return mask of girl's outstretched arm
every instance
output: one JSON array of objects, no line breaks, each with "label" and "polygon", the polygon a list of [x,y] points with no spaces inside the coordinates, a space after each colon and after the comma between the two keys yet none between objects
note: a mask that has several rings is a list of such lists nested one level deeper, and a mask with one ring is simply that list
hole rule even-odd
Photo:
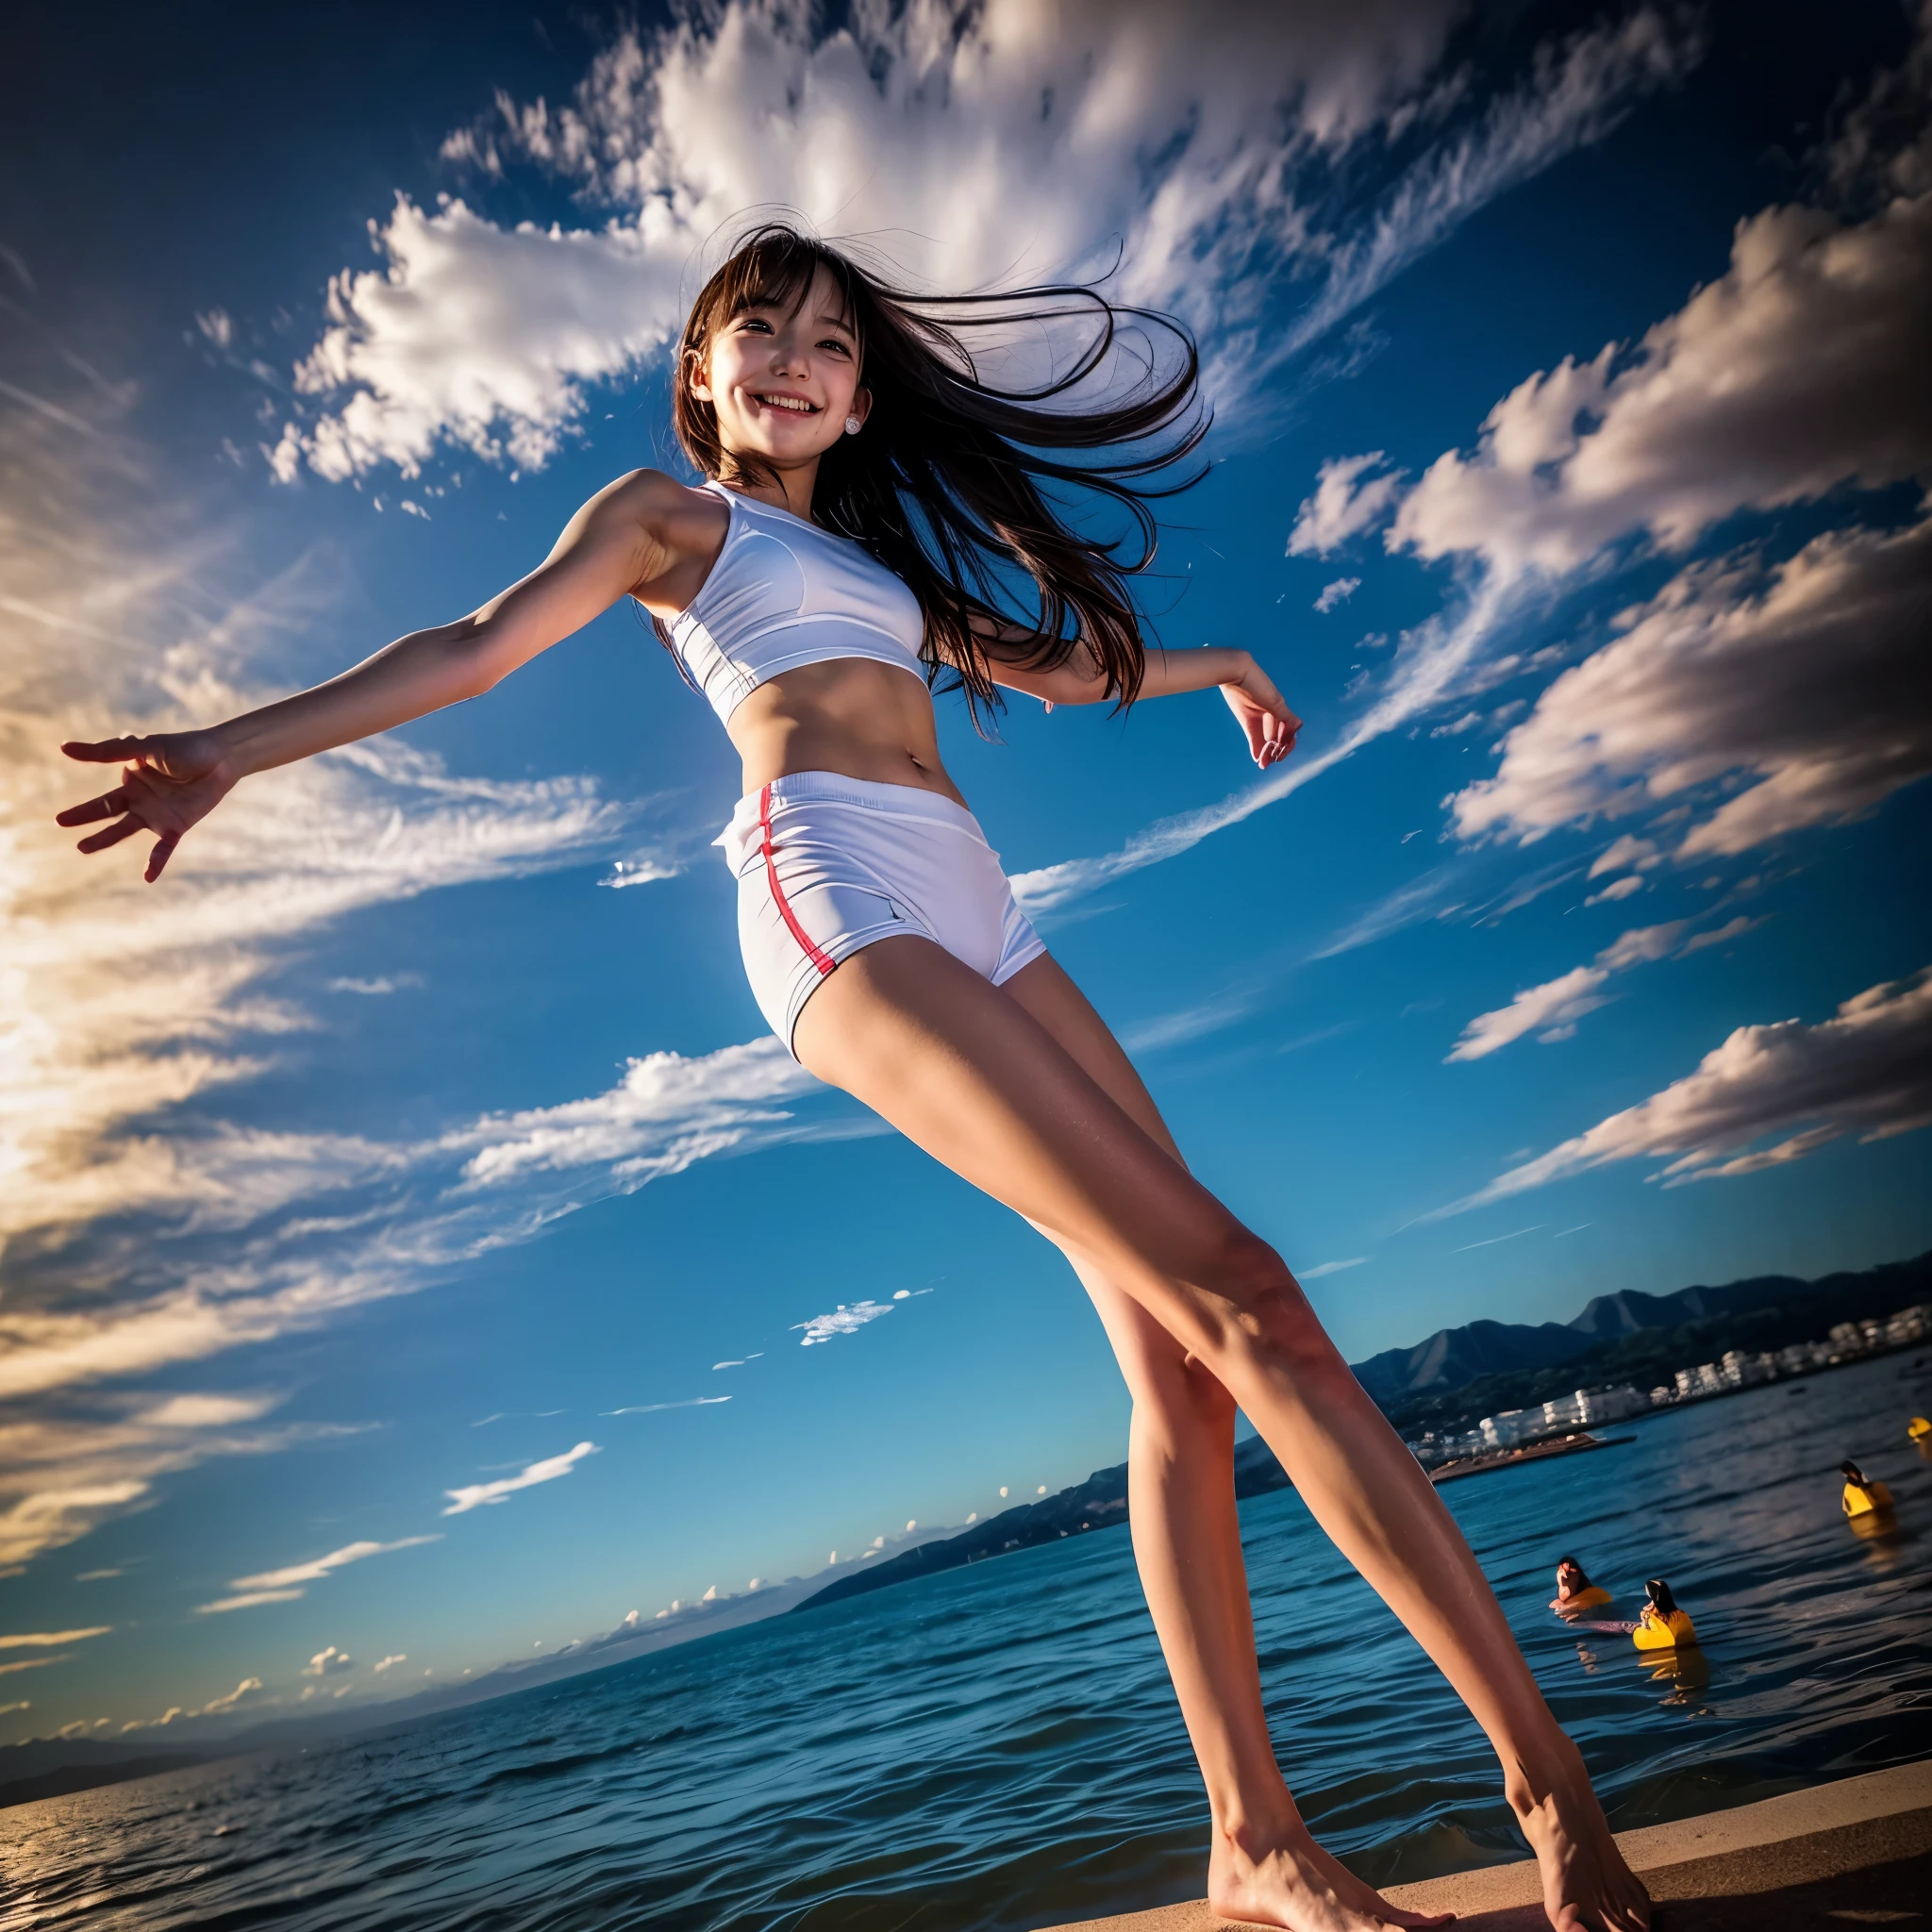
[{"label": "girl's outstretched arm", "polygon": [[389,729],[486,691],[547,647],[576,631],[632,589],[643,590],[675,565],[675,545],[663,534],[689,492],[659,472],[638,472],[607,487],[578,510],[541,566],[462,619],[404,636],[334,679],[207,729],[64,743],[61,750],[78,761],[124,763],[118,786],[57,816],[67,827],[114,821],[78,842],[81,853],[101,851],[143,829],[158,835],[144,872],[149,883],[158,878],[185,832],[209,812],[242,777]]},{"label": "girl's outstretched arm", "polygon": [[[1263,770],[1292,752],[1302,721],[1290,708],[1274,685],[1246,650],[1208,646],[1191,651],[1150,650],[1137,701],[1218,687],[1248,737],[1250,754]],[[1111,701],[1117,693],[1080,653],[1050,671],[1032,671],[999,661],[1000,639],[989,636],[982,647],[994,682],[1041,698],[1050,710],[1057,704],[1083,705]],[[1015,640],[1026,634],[1012,630]]]}]

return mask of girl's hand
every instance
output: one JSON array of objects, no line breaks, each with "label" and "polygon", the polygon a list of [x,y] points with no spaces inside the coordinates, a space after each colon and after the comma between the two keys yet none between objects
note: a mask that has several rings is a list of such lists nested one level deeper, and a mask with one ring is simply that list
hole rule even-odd
[{"label": "girl's hand", "polygon": [[226,747],[215,732],[199,731],[118,738],[97,742],[68,741],[60,747],[68,757],[92,763],[128,760],[114,790],[57,814],[57,824],[71,827],[110,819],[116,822],[78,841],[77,850],[89,854],[106,849],[142,829],[158,834],[143,874],[149,884],[158,879],[184,833],[215,808],[240,776],[228,760]]},{"label": "girl's hand", "polygon": [[1290,708],[1274,684],[1252,658],[1244,655],[1244,668],[1239,679],[1220,685],[1221,693],[1247,734],[1251,755],[1258,767],[1265,771],[1292,752],[1302,722]]}]

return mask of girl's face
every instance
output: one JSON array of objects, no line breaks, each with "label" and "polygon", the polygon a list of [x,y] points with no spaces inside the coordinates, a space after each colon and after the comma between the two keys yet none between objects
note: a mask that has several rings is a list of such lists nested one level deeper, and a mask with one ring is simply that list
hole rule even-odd
[{"label": "girl's face", "polygon": [[757,456],[777,469],[794,468],[820,456],[843,435],[848,415],[862,422],[870,408],[870,394],[859,386],[858,341],[844,314],[839,286],[828,271],[821,267],[804,300],[792,310],[758,304],[724,319],[714,331],[701,365],[692,366],[691,394],[714,407],[722,443],[727,451]]}]

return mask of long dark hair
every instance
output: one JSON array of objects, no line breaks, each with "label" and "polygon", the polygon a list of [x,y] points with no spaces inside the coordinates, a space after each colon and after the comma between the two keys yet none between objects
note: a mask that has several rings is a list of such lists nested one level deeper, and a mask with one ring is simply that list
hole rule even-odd
[{"label": "long dark hair", "polygon": [[[1046,285],[968,296],[926,297],[893,287],[838,249],[777,222],[755,229],[699,291],[680,341],[674,390],[674,428],[687,456],[709,479],[767,481],[756,460],[724,448],[713,406],[691,393],[691,371],[723,323],[754,305],[790,308],[806,298],[821,267],[835,277],[859,344],[859,380],[873,400],[861,433],[841,439],[820,458],[812,507],[815,520],[859,543],[911,588],[924,613],[928,681],[949,673],[978,714],[1002,703],[970,628],[974,617],[1018,627],[1028,635],[1001,648],[1027,669],[1054,669],[1084,646],[1120,706],[1132,703],[1144,675],[1143,629],[1125,579],[1150,567],[1158,535],[1148,502],[1187,489],[1201,474],[1171,475],[1199,444],[1209,421],[1198,392],[1198,349],[1184,325],[1154,311],[1115,304],[1086,285]],[[1030,389],[1006,390],[983,380],[962,334],[1062,323],[1071,316],[1089,320],[1092,335],[1064,372]],[[1126,321],[1178,348],[1178,367],[1162,375],[1151,352],[1140,380],[1102,407],[1050,407],[1107,365]],[[1129,513],[1139,546],[1077,534],[1050,503],[1041,484],[1096,492]],[[1000,591],[1022,575],[1031,582],[1036,609],[1017,614]],[[1070,463],[1044,451],[1102,452]]]}]

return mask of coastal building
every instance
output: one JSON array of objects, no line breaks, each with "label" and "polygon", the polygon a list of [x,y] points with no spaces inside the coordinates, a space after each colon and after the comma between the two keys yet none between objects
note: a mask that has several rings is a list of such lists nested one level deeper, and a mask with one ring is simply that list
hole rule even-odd
[{"label": "coastal building", "polygon": [[1932,1326],[1932,1309],[1922,1305],[1906,1308],[1892,1315],[1884,1325],[1884,1341],[1889,1346],[1907,1346],[1924,1340]]},{"label": "coastal building", "polygon": [[1774,1378],[1777,1373],[1776,1361],[1769,1353],[1745,1354],[1733,1350],[1723,1355],[1721,1366],[1724,1382],[1727,1387],[1738,1389],[1753,1386]]},{"label": "coastal building", "polygon": [[1542,1410],[1510,1409],[1482,1420],[1479,1426],[1483,1441],[1491,1449],[1514,1448],[1530,1437],[1541,1432]]},{"label": "coastal building", "polygon": [[1862,1351],[1866,1344],[1862,1329],[1859,1324],[1852,1321],[1834,1324],[1829,1331],[1828,1339],[1833,1350],[1840,1354],[1855,1354]]},{"label": "coastal building", "polygon": [[1574,1399],[1577,1406],[1577,1421],[1587,1428],[1624,1420],[1652,1406],[1653,1397],[1647,1396],[1631,1385],[1625,1384],[1614,1388],[1589,1392],[1579,1391]]},{"label": "coastal building", "polygon": [[1694,1368],[1679,1369],[1674,1373],[1678,1399],[1691,1399],[1724,1391],[1728,1386],[1721,1370],[1716,1364],[1707,1363]]},{"label": "coastal building", "polygon": [[1649,1399],[1651,1407],[1659,1407],[1666,1406],[1679,1399],[1679,1392],[1675,1387],[1659,1385],[1651,1391]]},{"label": "coastal building", "polygon": [[1548,1401],[1541,1406],[1542,1426],[1545,1431],[1573,1428],[1583,1424],[1588,1398],[1582,1391]]}]

